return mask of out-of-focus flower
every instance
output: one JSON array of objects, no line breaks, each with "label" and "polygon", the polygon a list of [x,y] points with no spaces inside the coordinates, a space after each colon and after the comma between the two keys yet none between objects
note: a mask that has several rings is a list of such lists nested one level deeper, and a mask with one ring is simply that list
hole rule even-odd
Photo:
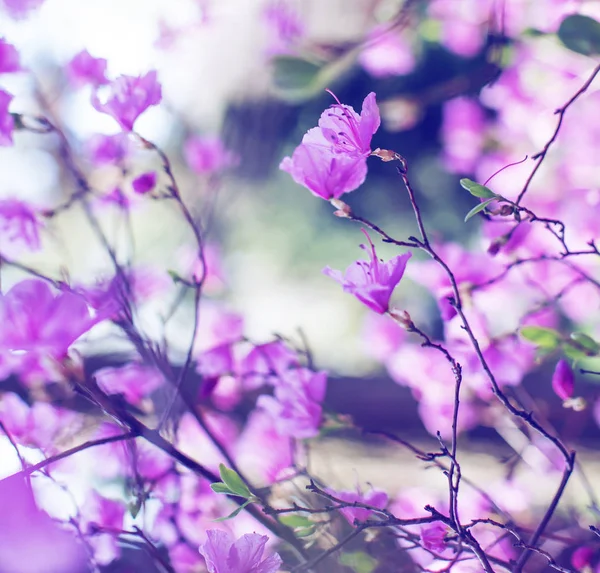
[{"label": "out-of-focus flower", "polygon": [[379,78],[408,74],[414,69],[415,61],[412,47],[405,37],[394,30],[386,32],[380,28],[376,28],[369,35],[368,39],[359,56],[359,61],[362,66],[372,77]]},{"label": "out-of-focus flower", "polygon": [[157,181],[157,176],[156,172],[152,171],[141,174],[132,181],[132,187],[134,191],[138,194],[145,194],[151,191],[155,188]]},{"label": "out-of-focus flower", "polygon": [[13,140],[12,136],[14,127],[14,120],[11,114],[9,113],[8,108],[13,98],[13,96],[7,92],[0,89],[0,146],[10,146],[13,144]]},{"label": "out-of-focus flower", "polygon": [[86,302],[83,297],[72,292],[63,292],[55,295],[45,281],[36,279],[23,280],[11,288],[7,294],[0,296],[0,321],[3,327],[0,333],[0,349],[14,353],[25,363],[27,358],[39,360],[48,357],[58,361],[64,359],[70,346],[83,334],[92,328],[98,320],[91,316]]},{"label": "out-of-focus flower", "polygon": [[228,533],[218,530],[207,530],[207,539],[200,547],[200,553],[204,557],[209,573],[276,573],[282,562],[280,557],[276,552],[269,556],[265,556],[265,548],[268,538],[254,533],[245,535],[234,542]]},{"label": "out-of-focus flower", "polygon": [[348,267],[344,275],[339,271],[326,267],[323,272],[341,284],[345,292],[352,294],[372,310],[382,315],[389,310],[389,302],[393,291],[403,276],[408,260],[411,256],[411,253],[396,256],[385,264],[377,258],[374,246],[367,232],[363,230],[369,242],[369,248],[361,244],[361,248],[369,251],[370,261],[357,261]]},{"label": "out-of-focus flower", "polygon": [[150,106],[158,105],[162,98],[161,87],[157,79],[157,71],[151,71],[143,76],[138,77],[122,75],[107,86],[108,96],[102,102],[97,89],[92,96],[92,104],[97,111],[108,114],[116,120],[124,131],[133,131],[134,124],[138,117]]},{"label": "out-of-focus flower", "polygon": [[29,12],[41,6],[45,0],[0,0],[0,6],[1,4],[12,19],[21,19],[27,16]]},{"label": "out-of-focus flower", "polygon": [[84,573],[88,570],[85,550],[72,533],[62,528],[37,506],[30,488],[22,476],[16,475],[0,481],[0,506],[2,513],[0,524],[0,571],[26,573]]},{"label": "out-of-focus flower", "polygon": [[19,55],[15,47],[11,44],[7,42],[2,38],[0,38],[0,74],[20,71],[21,69],[19,62]]},{"label": "out-of-focus flower", "polygon": [[594,549],[589,546],[580,546],[575,550],[571,556],[571,564],[575,570],[579,571],[583,571],[583,569],[590,566],[595,553]]},{"label": "out-of-focus flower", "polygon": [[284,157],[279,168],[289,173],[296,182],[308,188],[314,195],[328,200],[339,197],[343,194],[357,189],[365,180],[367,171],[366,158],[371,152],[370,146],[372,137],[380,125],[380,116],[376,101],[375,95],[372,91],[364,100],[360,116],[351,107],[338,102],[323,112],[319,120],[318,127],[310,129],[304,136],[301,144],[296,148],[291,157]]},{"label": "out-of-focus flower", "polygon": [[575,380],[573,371],[566,360],[562,359],[557,364],[552,379],[552,387],[557,396],[564,401],[573,397]]},{"label": "out-of-focus flower", "polygon": [[420,532],[421,541],[424,548],[437,553],[443,552],[446,548],[446,544],[444,538],[447,532],[446,526],[440,522],[433,522],[433,523],[422,525]]},{"label": "out-of-focus flower", "polygon": [[280,0],[276,0],[269,3],[265,8],[263,13],[264,21],[270,32],[270,41],[267,50],[268,54],[274,55],[290,53],[298,42],[305,34],[305,27],[297,11],[288,2]]},{"label": "out-of-focus flower", "polygon": [[0,251],[4,254],[9,254],[7,251],[19,250],[24,247],[29,250],[38,250],[40,246],[39,230],[41,226],[41,222],[37,217],[33,209],[26,203],[16,199],[9,199],[5,200],[0,200]]},{"label": "out-of-focus flower", "polygon": [[236,165],[238,161],[238,157],[233,153],[225,148],[220,138],[208,136],[205,137],[195,136],[188,139],[184,146],[184,155],[187,163],[192,170],[198,174],[208,174],[217,172]]},{"label": "out-of-focus flower", "polygon": [[67,73],[70,83],[75,87],[80,87],[89,84],[95,87],[108,83],[106,76],[107,60],[103,58],[94,58],[87,50],[83,50],[73,57],[73,58],[67,65]]},{"label": "out-of-focus flower", "polygon": [[118,163],[124,159],[127,155],[128,149],[128,139],[127,134],[121,133],[112,135],[95,134],[87,143],[87,152],[92,162],[96,166]]},{"label": "out-of-focus flower", "polygon": [[[385,508],[388,502],[388,495],[383,490],[373,489],[363,494],[359,487],[355,491],[343,491],[337,492],[330,489],[329,494],[350,504],[355,503],[359,503],[381,509]],[[355,520],[362,521],[367,520],[372,515],[373,511],[369,509],[357,507],[346,507],[339,510],[352,526]]]},{"label": "out-of-focus flower", "polygon": [[339,197],[343,194],[356,190],[364,181],[367,173],[366,158],[335,154],[325,147],[303,143],[296,148],[291,157],[285,157],[280,164],[280,169],[290,174],[295,182],[306,187],[316,196],[328,200]]},{"label": "out-of-focus flower", "polygon": [[299,366],[299,361],[296,353],[292,350],[282,341],[276,339],[276,341],[254,346],[240,362],[238,370],[238,374],[241,378],[244,386],[248,389],[255,389],[271,381],[273,376],[277,376],[284,373],[294,365]]},{"label": "out-of-focus flower", "polygon": [[111,367],[101,369],[95,373],[95,377],[101,389],[108,394],[121,394],[130,404],[137,405],[141,403],[144,398],[153,392],[163,384],[164,380],[161,374],[155,369],[144,366],[140,364],[131,363],[124,366],[115,368]]}]

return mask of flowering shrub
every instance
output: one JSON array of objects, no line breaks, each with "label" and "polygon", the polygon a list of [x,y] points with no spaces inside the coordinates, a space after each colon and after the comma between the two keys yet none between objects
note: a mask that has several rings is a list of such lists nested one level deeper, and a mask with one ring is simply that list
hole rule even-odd
[{"label": "flowering shrub", "polygon": [[[274,95],[299,105],[326,91],[330,103],[279,166],[296,184],[330,203],[338,223],[357,224],[366,238],[366,260],[357,260],[344,271],[322,270],[368,311],[364,347],[413,398],[427,438],[391,431],[383,423],[362,427],[327,399],[336,376],[321,368],[307,336],[250,337],[245,319],[225,303],[226,267],[210,230],[222,209],[219,187],[232,171],[244,171],[245,154],[217,136],[183,128],[178,153],[165,151],[140,128],[150,109],[168,107],[159,71],[109,76],[113,62],[80,50],[58,73],[68,94],[83,94],[89,112],[112,118],[120,131],[76,141],[41,82],[32,95],[39,114],[18,90],[0,89],[0,145],[13,151],[38,138],[49,148],[67,194],[38,205],[16,194],[0,199],[0,428],[6,465],[0,485],[0,572],[73,573],[92,571],[165,571],[173,573],[385,572],[398,571],[477,572],[600,571],[597,489],[585,464],[578,463],[574,428],[600,423],[600,399],[595,391],[600,357],[597,142],[600,11],[592,2],[405,1],[387,22],[376,22],[374,2],[364,2],[370,25],[357,40],[335,46],[322,45],[290,2],[267,2],[260,20],[269,33],[265,54],[273,62]],[[414,128],[437,100],[441,159],[461,194],[449,205],[461,211],[470,241],[447,237],[433,222],[455,216],[418,190],[427,181],[413,164],[421,149],[395,148],[393,131]],[[326,444],[327,436],[354,437],[364,430],[392,457],[396,447],[412,457],[386,469],[388,488],[371,484],[358,463],[354,487],[330,480],[313,463],[313,450]],[[177,232],[187,233],[193,244],[142,264],[132,216],[138,211],[158,236],[161,218],[175,211]],[[68,255],[53,274],[49,246],[60,216],[72,216],[84,230],[66,242],[87,242],[85,274],[68,268]],[[370,208],[375,188],[368,182],[389,171],[406,198],[407,217],[396,228]],[[394,88],[394,82],[417,77],[431,51],[471,68],[427,90]],[[19,45],[0,37],[0,75],[36,74],[23,64]],[[493,435],[486,458],[498,475],[480,480],[482,468],[471,467],[472,437],[480,430]],[[360,113],[339,97],[352,69],[363,76]],[[4,16],[20,21],[42,7],[43,1],[2,0]],[[162,22],[158,48],[164,50],[190,29],[171,30]],[[419,487],[406,487],[403,470],[411,463],[419,473]],[[197,27],[211,26],[213,4],[203,2]],[[555,425],[551,408],[558,406],[566,422]],[[106,266],[96,273],[95,243]],[[393,415],[402,419],[410,409],[406,400]],[[202,197],[200,213],[187,187]],[[320,249],[332,258],[327,241]],[[378,92],[363,88],[374,81]]]}]

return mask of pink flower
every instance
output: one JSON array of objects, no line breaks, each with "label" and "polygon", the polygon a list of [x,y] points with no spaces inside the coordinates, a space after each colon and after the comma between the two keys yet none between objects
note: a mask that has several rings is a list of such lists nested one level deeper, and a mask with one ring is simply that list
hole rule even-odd
[{"label": "pink flower", "polygon": [[574,374],[568,363],[562,358],[557,364],[552,379],[552,387],[557,396],[564,401],[572,397],[574,392]]},{"label": "pink flower", "polygon": [[87,151],[90,158],[95,166],[118,163],[126,157],[128,150],[128,138],[126,134],[120,133],[113,135],[109,135],[95,134],[87,143]]},{"label": "pink flower", "polygon": [[0,231],[2,234],[2,240],[0,243],[0,250],[7,255],[6,248],[7,244],[12,247],[16,247],[19,250],[24,247],[30,250],[38,250],[40,247],[40,242],[39,231],[41,224],[32,208],[26,203],[16,199],[8,199],[4,200],[0,200]]},{"label": "pink flower", "polygon": [[37,507],[30,488],[22,477],[17,475],[0,481],[0,506],[2,510],[2,518],[0,522],[0,571],[26,573],[80,573],[86,570],[86,553],[84,548],[70,531],[63,529],[44,512]]},{"label": "pink flower", "polygon": [[124,366],[115,368],[110,367],[101,369],[95,373],[95,377],[101,389],[108,394],[121,394],[131,404],[136,405],[140,404],[145,397],[149,395],[161,386],[165,382],[162,376],[157,370],[135,363],[131,363]]},{"label": "pink flower", "polygon": [[[344,275],[339,271],[326,267],[322,272],[341,284],[345,292],[352,294],[372,310],[382,315],[389,310],[389,302],[394,289],[403,276],[408,259],[411,257],[411,253],[396,256],[385,264],[377,258],[374,246],[367,232],[363,230],[370,244],[369,248],[370,261],[357,261],[348,267]],[[361,245],[362,249],[367,249],[366,245]]]},{"label": "pink flower", "polygon": [[267,50],[269,54],[285,54],[290,52],[294,46],[305,35],[305,27],[296,10],[287,2],[281,0],[277,0],[269,3],[265,8],[263,15],[265,23],[271,32],[269,46]]},{"label": "pink flower", "polygon": [[373,91],[365,98],[360,116],[350,107],[339,102],[324,111],[319,121],[318,127],[309,130],[291,157],[284,157],[279,168],[289,173],[296,182],[308,188],[314,195],[328,200],[357,189],[365,180],[367,171],[366,158],[371,152],[370,146],[372,137],[380,125],[380,116]]},{"label": "pink flower", "polygon": [[577,571],[581,571],[585,568],[590,566],[595,553],[594,549],[589,546],[580,546],[575,550],[571,556],[571,564]]},{"label": "pink flower", "polygon": [[145,194],[151,191],[155,188],[157,181],[157,176],[156,172],[152,171],[141,174],[132,181],[132,186],[134,191],[139,194]]},{"label": "pink flower", "polygon": [[289,173],[295,182],[306,187],[316,196],[328,200],[339,197],[343,194],[356,190],[364,181],[367,173],[366,158],[334,154],[327,148],[303,143],[294,150],[292,157],[285,157],[280,164],[280,169]]},{"label": "pink flower", "polygon": [[446,544],[444,540],[447,530],[446,526],[440,522],[433,522],[433,523],[422,525],[420,533],[421,541],[424,547],[429,550],[438,553],[443,552],[446,548]]},{"label": "pink flower", "polygon": [[215,137],[202,137],[196,136],[187,140],[184,146],[184,155],[187,163],[192,170],[198,174],[202,174],[213,173],[236,165],[238,161],[238,157],[234,154],[225,148],[221,140]]},{"label": "pink flower", "polygon": [[0,146],[11,146],[13,143],[12,135],[14,126],[14,121],[12,115],[9,113],[8,108],[13,98],[11,94],[0,89]]},{"label": "pink flower", "polygon": [[108,83],[106,76],[107,59],[101,58],[95,58],[91,56],[87,50],[83,50],[75,56],[67,65],[67,73],[69,80],[74,87],[80,87],[89,84],[95,87]]},{"label": "pink flower", "polygon": [[415,66],[415,60],[412,47],[406,39],[396,31],[386,32],[380,28],[376,28],[369,36],[369,40],[363,48],[359,56],[359,61],[363,68],[372,76],[376,78],[381,78],[411,73]]},{"label": "pink flower", "polygon": [[0,348],[7,350],[36,355],[48,355],[57,360],[63,359],[73,342],[92,327],[98,321],[90,315],[85,299],[73,292],[63,292],[55,295],[46,282],[38,279],[28,279],[18,283],[10,289],[8,293],[0,297],[0,321],[3,325],[0,335]]},{"label": "pink flower", "polygon": [[294,351],[293,351],[280,340],[278,340],[264,344],[255,346],[244,358],[240,363],[238,372],[243,381],[244,386],[248,389],[254,389],[263,385],[272,379],[272,377],[285,373],[293,365],[299,365],[298,357]]},{"label": "pink flower", "polygon": [[92,104],[97,111],[108,114],[116,120],[124,131],[133,131],[134,124],[138,117],[150,106],[158,105],[162,98],[161,87],[157,80],[157,71],[150,71],[146,75],[137,77],[122,75],[108,85],[108,96],[103,104],[98,95],[98,89],[92,96]]},{"label": "pink flower", "polygon": [[43,4],[44,0],[0,0],[0,3],[12,19],[21,19],[27,16],[29,12],[37,8]]},{"label": "pink flower", "polygon": [[20,71],[21,69],[19,62],[19,55],[15,47],[4,40],[5,39],[0,38],[0,73],[8,73]]},{"label": "pink flower", "polygon": [[[341,500],[348,503],[359,503],[371,506],[382,510],[388,503],[388,496],[383,490],[372,489],[364,495],[358,487],[356,491],[339,491],[341,492],[329,491],[332,495]],[[340,511],[352,526],[355,520],[362,521],[369,519],[373,513],[372,510],[358,507],[348,507],[340,509]]]},{"label": "pink flower", "polygon": [[207,540],[200,547],[199,551],[204,558],[209,573],[276,573],[283,562],[277,553],[265,557],[265,548],[268,538],[254,533],[245,535],[234,542],[229,534],[223,531],[215,530],[207,530]]}]

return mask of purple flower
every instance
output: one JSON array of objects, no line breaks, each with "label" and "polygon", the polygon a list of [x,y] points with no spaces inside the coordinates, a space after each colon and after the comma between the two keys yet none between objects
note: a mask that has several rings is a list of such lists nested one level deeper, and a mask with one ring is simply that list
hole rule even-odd
[{"label": "purple flower", "polygon": [[0,73],[8,73],[20,71],[21,69],[19,62],[19,55],[15,47],[4,40],[5,39],[0,38]]},{"label": "purple flower", "polygon": [[[329,491],[335,497],[348,503],[359,503],[371,506],[380,509],[384,509],[388,502],[388,496],[383,490],[373,489],[364,495],[358,487],[356,491],[339,491],[341,492]],[[351,525],[355,520],[362,521],[369,519],[373,512],[369,509],[357,507],[346,507],[339,510]]]},{"label": "purple flower", "polygon": [[398,34],[395,30],[386,32],[384,28],[378,27],[370,33],[368,41],[362,49],[358,59],[363,68],[372,76],[376,78],[381,78],[399,75],[405,75],[411,72],[415,66],[415,57],[409,41],[402,35]]},{"label": "purple flower", "polygon": [[0,3],[13,19],[21,19],[27,16],[29,12],[39,7],[45,0],[0,0]]},{"label": "purple flower", "polygon": [[237,156],[225,148],[221,140],[215,137],[192,137],[185,142],[184,149],[184,154],[186,161],[191,169],[198,174],[214,173],[237,164],[238,160]]},{"label": "purple flower", "polygon": [[87,151],[94,165],[98,166],[106,164],[111,164],[118,163],[126,157],[128,149],[128,139],[126,134],[121,133],[113,135],[106,135],[96,134],[87,142]]},{"label": "purple flower", "polygon": [[306,187],[316,196],[327,200],[338,198],[343,194],[355,190],[364,182],[367,172],[367,166],[365,158],[337,154],[325,147],[301,143],[294,152],[291,158],[285,156],[280,165],[280,169],[289,173],[296,182]]},{"label": "purple flower", "polygon": [[444,539],[447,532],[446,526],[440,522],[435,522],[427,524],[421,526],[420,536],[423,547],[436,553],[442,553],[446,548],[446,543]]},{"label": "purple flower", "polygon": [[6,253],[6,244],[19,247],[24,246],[31,250],[38,250],[40,247],[40,242],[39,231],[41,224],[32,208],[27,203],[14,199],[8,199],[6,200],[0,200],[0,230],[3,239],[0,248],[3,253]]},{"label": "purple flower", "polygon": [[95,87],[108,83],[106,76],[107,59],[97,58],[91,56],[87,50],[83,50],[72,59],[67,66],[67,74],[71,83],[74,87],[80,87],[89,84]]},{"label": "purple flower", "polygon": [[[368,234],[363,230],[370,244],[369,254],[371,261],[357,261],[348,267],[344,275],[339,271],[326,267],[322,272],[341,284],[345,292],[352,294],[372,310],[380,314],[386,313],[389,309],[389,301],[394,289],[403,276],[408,259],[411,257],[411,253],[397,256],[385,263],[378,259],[372,242]],[[360,245],[363,249],[367,250],[366,245]]]},{"label": "purple flower", "polygon": [[297,11],[288,3],[277,0],[269,3],[265,8],[263,14],[264,22],[268,27],[271,35],[269,46],[267,50],[269,54],[284,54],[289,53],[294,46],[305,34],[305,27]]},{"label": "purple flower", "polygon": [[13,143],[12,135],[14,126],[14,121],[12,115],[9,113],[8,108],[13,97],[11,94],[0,89],[0,146],[11,146]]},{"label": "purple flower", "polygon": [[228,533],[218,530],[207,530],[207,539],[204,544],[200,546],[199,551],[204,558],[209,573],[277,573],[282,561],[277,552],[265,558],[264,553],[268,537],[259,535],[255,533],[245,535],[234,542]]},{"label": "purple flower", "polygon": [[568,363],[562,358],[557,364],[552,379],[552,387],[557,396],[564,401],[572,397],[574,392],[574,374]]},{"label": "purple flower", "polygon": [[97,111],[108,114],[116,120],[124,131],[133,131],[133,127],[136,120],[148,107],[159,104],[162,98],[161,87],[157,80],[156,71],[150,71],[146,75],[137,77],[122,75],[108,85],[109,94],[103,104],[96,91],[92,96],[92,104]]},{"label": "purple flower", "polygon": [[0,322],[4,325],[0,334],[0,348],[7,350],[38,354],[46,354],[57,360],[63,359],[72,343],[83,334],[92,328],[96,321],[90,314],[84,298],[72,292],[63,292],[55,295],[46,282],[38,279],[28,279],[15,284],[6,295],[0,295]]},{"label": "purple flower", "polygon": [[147,172],[140,175],[133,180],[132,183],[133,190],[138,194],[145,194],[151,191],[155,188],[157,181],[157,176],[156,172],[152,171],[151,172]]},{"label": "purple flower", "polygon": [[373,91],[365,98],[360,116],[349,106],[341,104],[339,101],[323,112],[319,121],[318,127],[309,130],[303,138],[301,145],[297,147],[291,157],[285,157],[279,167],[289,173],[296,182],[308,188],[314,195],[326,199],[338,198],[343,194],[357,189],[364,181],[367,171],[366,158],[371,152],[370,146],[372,137],[380,125],[380,116]]},{"label": "purple flower", "polygon": [[101,389],[108,394],[122,394],[127,401],[134,405],[140,404],[144,398],[153,392],[163,384],[164,380],[162,376],[157,370],[134,363],[131,363],[124,366],[116,368],[109,367],[101,369],[95,373],[95,377]]}]

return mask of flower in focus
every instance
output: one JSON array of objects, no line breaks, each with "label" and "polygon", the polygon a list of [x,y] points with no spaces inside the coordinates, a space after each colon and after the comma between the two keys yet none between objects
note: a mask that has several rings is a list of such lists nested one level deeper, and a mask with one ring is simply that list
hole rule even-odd
[{"label": "flower in focus", "polygon": [[203,137],[195,136],[187,140],[184,146],[184,155],[187,163],[192,170],[198,174],[204,174],[217,172],[229,167],[235,166],[238,160],[237,156],[225,148],[222,141],[216,137]]},{"label": "flower in focus", "polygon": [[306,187],[316,196],[327,200],[338,198],[343,194],[355,190],[364,182],[367,172],[366,160],[362,157],[354,157],[334,154],[326,148],[303,144],[297,147],[291,158],[285,156],[280,165],[280,169],[289,173],[296,182]]},{"label": "flower in focus", "polygon": [[0,251],[4,254],[8,254],[6,247],[9,246],[18,250],[23,247],[32,250],[38,250],[40,246],[39,228],[41,227],[41,223],[37,218],[35,213],[27,203],[14,199],[7,199],[5,200],[0,200]]},{"label": "flower in focus", "polygon": [[244,535],[234,542],[228,533],[218,530],[207,530],[207,539],[199,548],[200,553],[204,557],[209,573],[277,573],[282,561],[277,552],[265,557],[265,548],[268,538],[254,533]]},{"label": "flower in focus", "polygon": [[41,6],[45,0],[0,0],[0,6],[1,4],[12,19],[21,19],[27,16],[29,12]]},{"label": "flower in focus", "polygon": [[106,76],[107,59],[101,58],[96,58],[90,55],[86,49],[74,56],[67,66],[67,73],[70,83],[75,87],[80,87],[89,84],[95,87],[108,83]]},{"label": "flower in focus", "polygon": [[[344,491],[336,492],[332,490],[329,493],[335,497],[349,504],[358,503],[381,509],[385,508],[388,502],[388,496],[383,490],[373,489],[368,492],[363,494],[359,487],[354,491]],[[362,521],[367,520],[373,513],[371,509],[356,507],[346,507],[339,510],[351,525],[355,520]]]},{"label": "flower in focus", "polygon": [[321,116],[318,127],[310,129],[304,136],[301,144],[296,148],[291,157],[285,157],[280,164],[280,169],[289,173],[296,182],[308,188],[314,195],[329,200],[356,189],[364,182],[367,172],[366,158],[371,152],[370,146],[372,137],[380,125],[380,116],[373,91],[365,98],[360,116],[350,107],[339,102],[329,107]]},{"label": "flower in focus", "polygon": [[446,526],[440,522],[434,522],[432,523],[421,526],[420,535],[422,544],[425,549],[438,553],[443,552],[446,548],[446,544],[444,540],[447,530]]},{"label": "flower in focus", "polygon": [[133,131],[134,124],[138,117],[150,106],[158,105],[162,98],[161,87],[157,80],[157,71],[150,71],[146,75],[137,77],[122,75],[108,85],[108,96],[103,103],[99,98],[98,91],[94,92],[92,96],[92,104],[97,111],[108,114],[116,120],[124,131]]},{"label": "flower in focus", "polygon": [[552,379],[552,387],[557,396],[564,401],[572,398],[574,391],[574,374],[568,363],[562,358],[557,364]]},{"label": "flower in focus", "polygon": [[0,89],[0,146],[11,146],[13,143],[12,135],[14,126],[14,120],[11,114],[9,113],[8,108],[13,98],[11,94]]},{"label": "flower in focus", "polygon": [[138,194],[145,194],[151,191],[155,188],[157,181],[157,176],[156,172],[152,171],[141,174],[132,181],[132,187],[134,191]]},{"label": "flower in focus", "polygon": [[19,55],[15,47],[4,40],[5,39],[0,38],[0,73],[8,73],[20,71],[21,68],[19,62]]},{"label": "flower in focus", "polygon": [[[339,271],[326,267],[322,272],[342,285],[345,292],[352,294],[372,310],[382,315],[389,310],[389,302],[394,289],[403,276],[408,259],[411,257],[411,253],[397,256],[385,263],[378,259],[372,242],[368,234],[363,230],[369,242],[369,249],[370,261],[357,261],[348,267],[344,275]],[[366,245],[360,245],[363,249],[367,250]]]}]

